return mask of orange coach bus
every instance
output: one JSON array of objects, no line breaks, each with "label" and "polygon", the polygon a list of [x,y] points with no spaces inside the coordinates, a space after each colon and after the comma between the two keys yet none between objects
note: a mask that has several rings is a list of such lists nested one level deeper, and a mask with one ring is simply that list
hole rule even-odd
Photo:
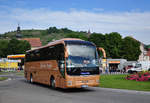
[{"label": "orange coach bus", "polygon": [[79,88],[93,86],[99,86],[99,77],[100,79],[99,70],[99,63],[97,50],[96,46],[92,43],[88,41],[81,40],[81,39],[80,39],[67,38],[63,39],[52,42],[45,46],[41,47],[37,49],[27,51],[25,57],[25,68],[24,72],[25,74],[25,78],[32,83],[36,82],[49,85],[53,87],[54,88],[58,87],[61,88]]}]

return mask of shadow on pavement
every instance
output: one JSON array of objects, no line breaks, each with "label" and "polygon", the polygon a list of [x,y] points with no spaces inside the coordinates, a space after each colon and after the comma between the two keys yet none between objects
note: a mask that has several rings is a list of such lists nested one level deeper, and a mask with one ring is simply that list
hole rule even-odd
[{"label": "shadow on pavement", "polygon": [[65,93],[73,93],[86,92],[93,92],[96,90],[92,89],[92,87],[84,88],[65,88],[67,89],[58,88],[54,89],[48,85],[46,85],[38,83],[30,83],[27,81],[23,79],[24,80],[20,80],[23,82],[31,85],[35,85],[41,87],[46,88],[57,91]]}]

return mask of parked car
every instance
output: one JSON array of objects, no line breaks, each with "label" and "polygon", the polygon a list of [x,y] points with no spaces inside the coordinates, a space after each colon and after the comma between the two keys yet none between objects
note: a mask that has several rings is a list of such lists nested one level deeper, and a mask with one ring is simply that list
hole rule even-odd
[{"label": "parked car", "polygon": [[140,63],[136,63],[135,66],[134,66],[127,70],[128,73],[131,74],[139,72],[143,71],[142,70],[142,68]]}]

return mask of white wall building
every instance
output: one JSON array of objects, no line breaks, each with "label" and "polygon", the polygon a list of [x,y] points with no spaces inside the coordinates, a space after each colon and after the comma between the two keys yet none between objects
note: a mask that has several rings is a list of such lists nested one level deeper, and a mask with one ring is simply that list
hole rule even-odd
[{"label": "white wall building", "polygon": [[147,52],[149,52],[145,49],[145,45],[142,43],[141,42],[140,47],[141,53],[139,57],[138,61],[150,61],[150,57],[148,55],[147,57]]}]

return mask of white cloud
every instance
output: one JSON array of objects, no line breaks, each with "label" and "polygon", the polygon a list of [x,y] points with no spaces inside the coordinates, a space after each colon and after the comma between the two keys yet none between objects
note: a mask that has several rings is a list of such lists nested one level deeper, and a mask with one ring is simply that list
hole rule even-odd
[{"label": "white cloud", "polygon": [[94,11],[97,11],[100,12],[105,10],[102,8],[93,8]]},{"label": "white cloud", "polygon": [[125,12],[105,13],[100,13],[84,11],[71,10],[70,12],[58,11],[54,11],[48,10],[43,8],[30,10],[28,9],[21,9],[17,8],[19,9],[9,9],[8,13],[3,11],[4,12],[0,11],[0,26],[1,24],[0,31],[1,33],[16,29],[17,23],[20,22],[23,29],[32,29],[30,28],[39,29],[45,29],[49,27],[50,26],[55,26],[60,28],[62,27],[66,27],[74,30],[78,30],[87,31],[89,28],[92,32],[107,33],[114,32],[118,32],[122,34],[124,38],[124,36],[131,35],[137,39],[147,44],[148,42],[150,45],[150,39],[149,41],[150,35],[150,22],[149,20],[150,16],[150,12]]}]

